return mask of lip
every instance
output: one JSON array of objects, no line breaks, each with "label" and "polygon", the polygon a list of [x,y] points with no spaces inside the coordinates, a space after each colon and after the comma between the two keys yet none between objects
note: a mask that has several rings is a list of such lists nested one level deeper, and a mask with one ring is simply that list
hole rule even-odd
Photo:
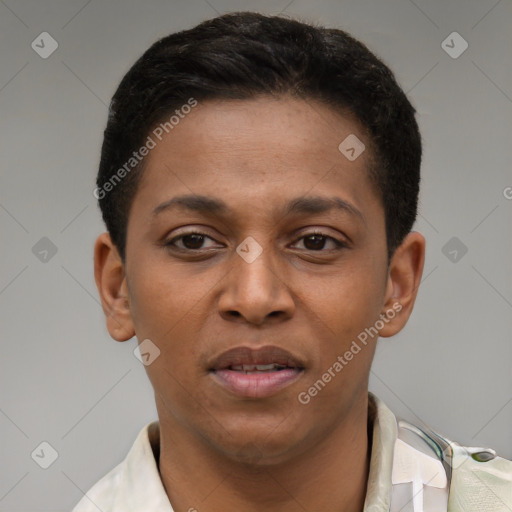
[{"label": "lip", "polygon": [[[261,398],[272,396],[293,383],[302,376],[306,364],[301,358],[282,348],[275,346],[264,346],[257,349],[243,346],[239,346],[224,352],[214,359],[209,366],[210,375],[218,384],[232,393],[240,397]],[[250,365],[267,365],[272,363],[286,368],[265,372],[246,373],[232,369],[233,366]]]}]

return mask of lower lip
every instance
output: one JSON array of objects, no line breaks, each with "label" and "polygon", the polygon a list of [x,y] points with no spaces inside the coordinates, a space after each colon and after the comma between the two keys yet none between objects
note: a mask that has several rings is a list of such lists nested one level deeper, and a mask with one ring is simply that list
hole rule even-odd
[{"label": "lower lip", "polygon": [[302,375],[302,370],[291,368],[277,371],[256,373],[248,374],[227,369],[213,371],[212,374],[217,382],[238,396],[257,398],[267,397],[275,394],[282,389],[288,386],[297,380]]}]

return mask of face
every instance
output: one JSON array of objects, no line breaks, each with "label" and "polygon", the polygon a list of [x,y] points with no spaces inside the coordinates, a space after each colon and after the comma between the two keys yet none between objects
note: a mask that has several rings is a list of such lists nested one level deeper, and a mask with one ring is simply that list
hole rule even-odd
[{"label": "face", "polygon": [[[154,389],[161,425],[175,425],[225,455],[238,458],[255,446],[263,461],[277,461],[307,449],[355,415],[359,404],[364,402],[377,335],[361,343],[361,333],[374,325],[396,300],[397,287],[388,267],[383,205],[368,176],[369,149],[351,162],[337,147],[351,133],[364,142],[367,135],[355,121],[311,100],[265,99],[200,102],[146,157],[144,174],[130,211],[123,282],[127,295],[126,312],[115,320],[126,329],[115,337],[124,340],[136,333],[140,343],[149,338],[161,353],[146,369]],[[382,330],[400,330],[394,319]]]}]

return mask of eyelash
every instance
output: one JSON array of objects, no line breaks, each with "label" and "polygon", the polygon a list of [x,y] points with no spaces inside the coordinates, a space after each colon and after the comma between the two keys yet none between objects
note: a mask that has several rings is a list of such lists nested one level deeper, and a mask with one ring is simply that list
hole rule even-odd
[{"label": "eyelash", "polygon": [[[203,249],[191,249],[179,247],[175,246],[175,242],[187,236],[192,235],[199,235],[205,238],[216,241],[213,238],[203,233],[196,231],[190,231],[175,237],[168,241],[164,243],[164,246],[172,249],[173,248],[183,252],[198,253]],[[304,234],[296,240],[298,241],[311,236],[321,236],[327,240],[331,240],[335,244],[336,248],[330,250],[338,250],[346,248],[347,244],[333,237],[317,231],[314,231]],[[302,249],[304,250],[314,252],[329,252],[323,248],[319,250],[307,249]]]}]

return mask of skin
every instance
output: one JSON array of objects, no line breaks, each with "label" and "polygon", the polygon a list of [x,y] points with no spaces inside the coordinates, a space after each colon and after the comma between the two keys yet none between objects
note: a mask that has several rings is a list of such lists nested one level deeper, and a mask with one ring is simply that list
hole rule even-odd
[{"label": "skin", "polygon": [[[369,148],[351,162],[337,148],[351,132],[371,147],[363,128],[353,119],[312,100],[262,98],[247,100],[211,101],[198,104],[146,157],[144,174],[130,211],[125,263],[106,232],[98,237],[95,247],[95,276],[111,336],[118,341],[150,339],[162,352],[146,369],[153,386],[160,423],[160,469],[163,485],[176,512],[187,512],[194,506],[199,512],[335,510],[361,512],[365,499],[370,455],[367,432],[368,378],[378,337],[370,338],[367,345],[306,405],[299,403],[298,394],[309,389],[365,329],[400,302],[402,310],[380,330],[380,336],[392,336],[404,327],[412,310],[423,270],[425,241],[420,233],[411,232],[394,254],[388,267],[384,212],[381,200],[368,176]],[[299,379],[272,396],[258,399],[236,397],[217,384],[208,372],[208,361],[228,349],[240,345],[256,348],[271,344],[287,349],[307,363]],[[227,203],[225,213],[198,212],[183,208],[167,209],[154,216],[153,209],[172,198],[190,194],[214,197]],[[360,215],[342,209],[284,214],[284,205],[293,198],[312,197],[339,197],[359,211]],[[250,235],[264,250],[251,264],[241,259],[235,248]],[[188,238],[176,241],[185,252],[163,244],[186,232],[204,233],[203,242]],[[344,244],[339,250],[329,238],[311,239],[315,230]]]}]

